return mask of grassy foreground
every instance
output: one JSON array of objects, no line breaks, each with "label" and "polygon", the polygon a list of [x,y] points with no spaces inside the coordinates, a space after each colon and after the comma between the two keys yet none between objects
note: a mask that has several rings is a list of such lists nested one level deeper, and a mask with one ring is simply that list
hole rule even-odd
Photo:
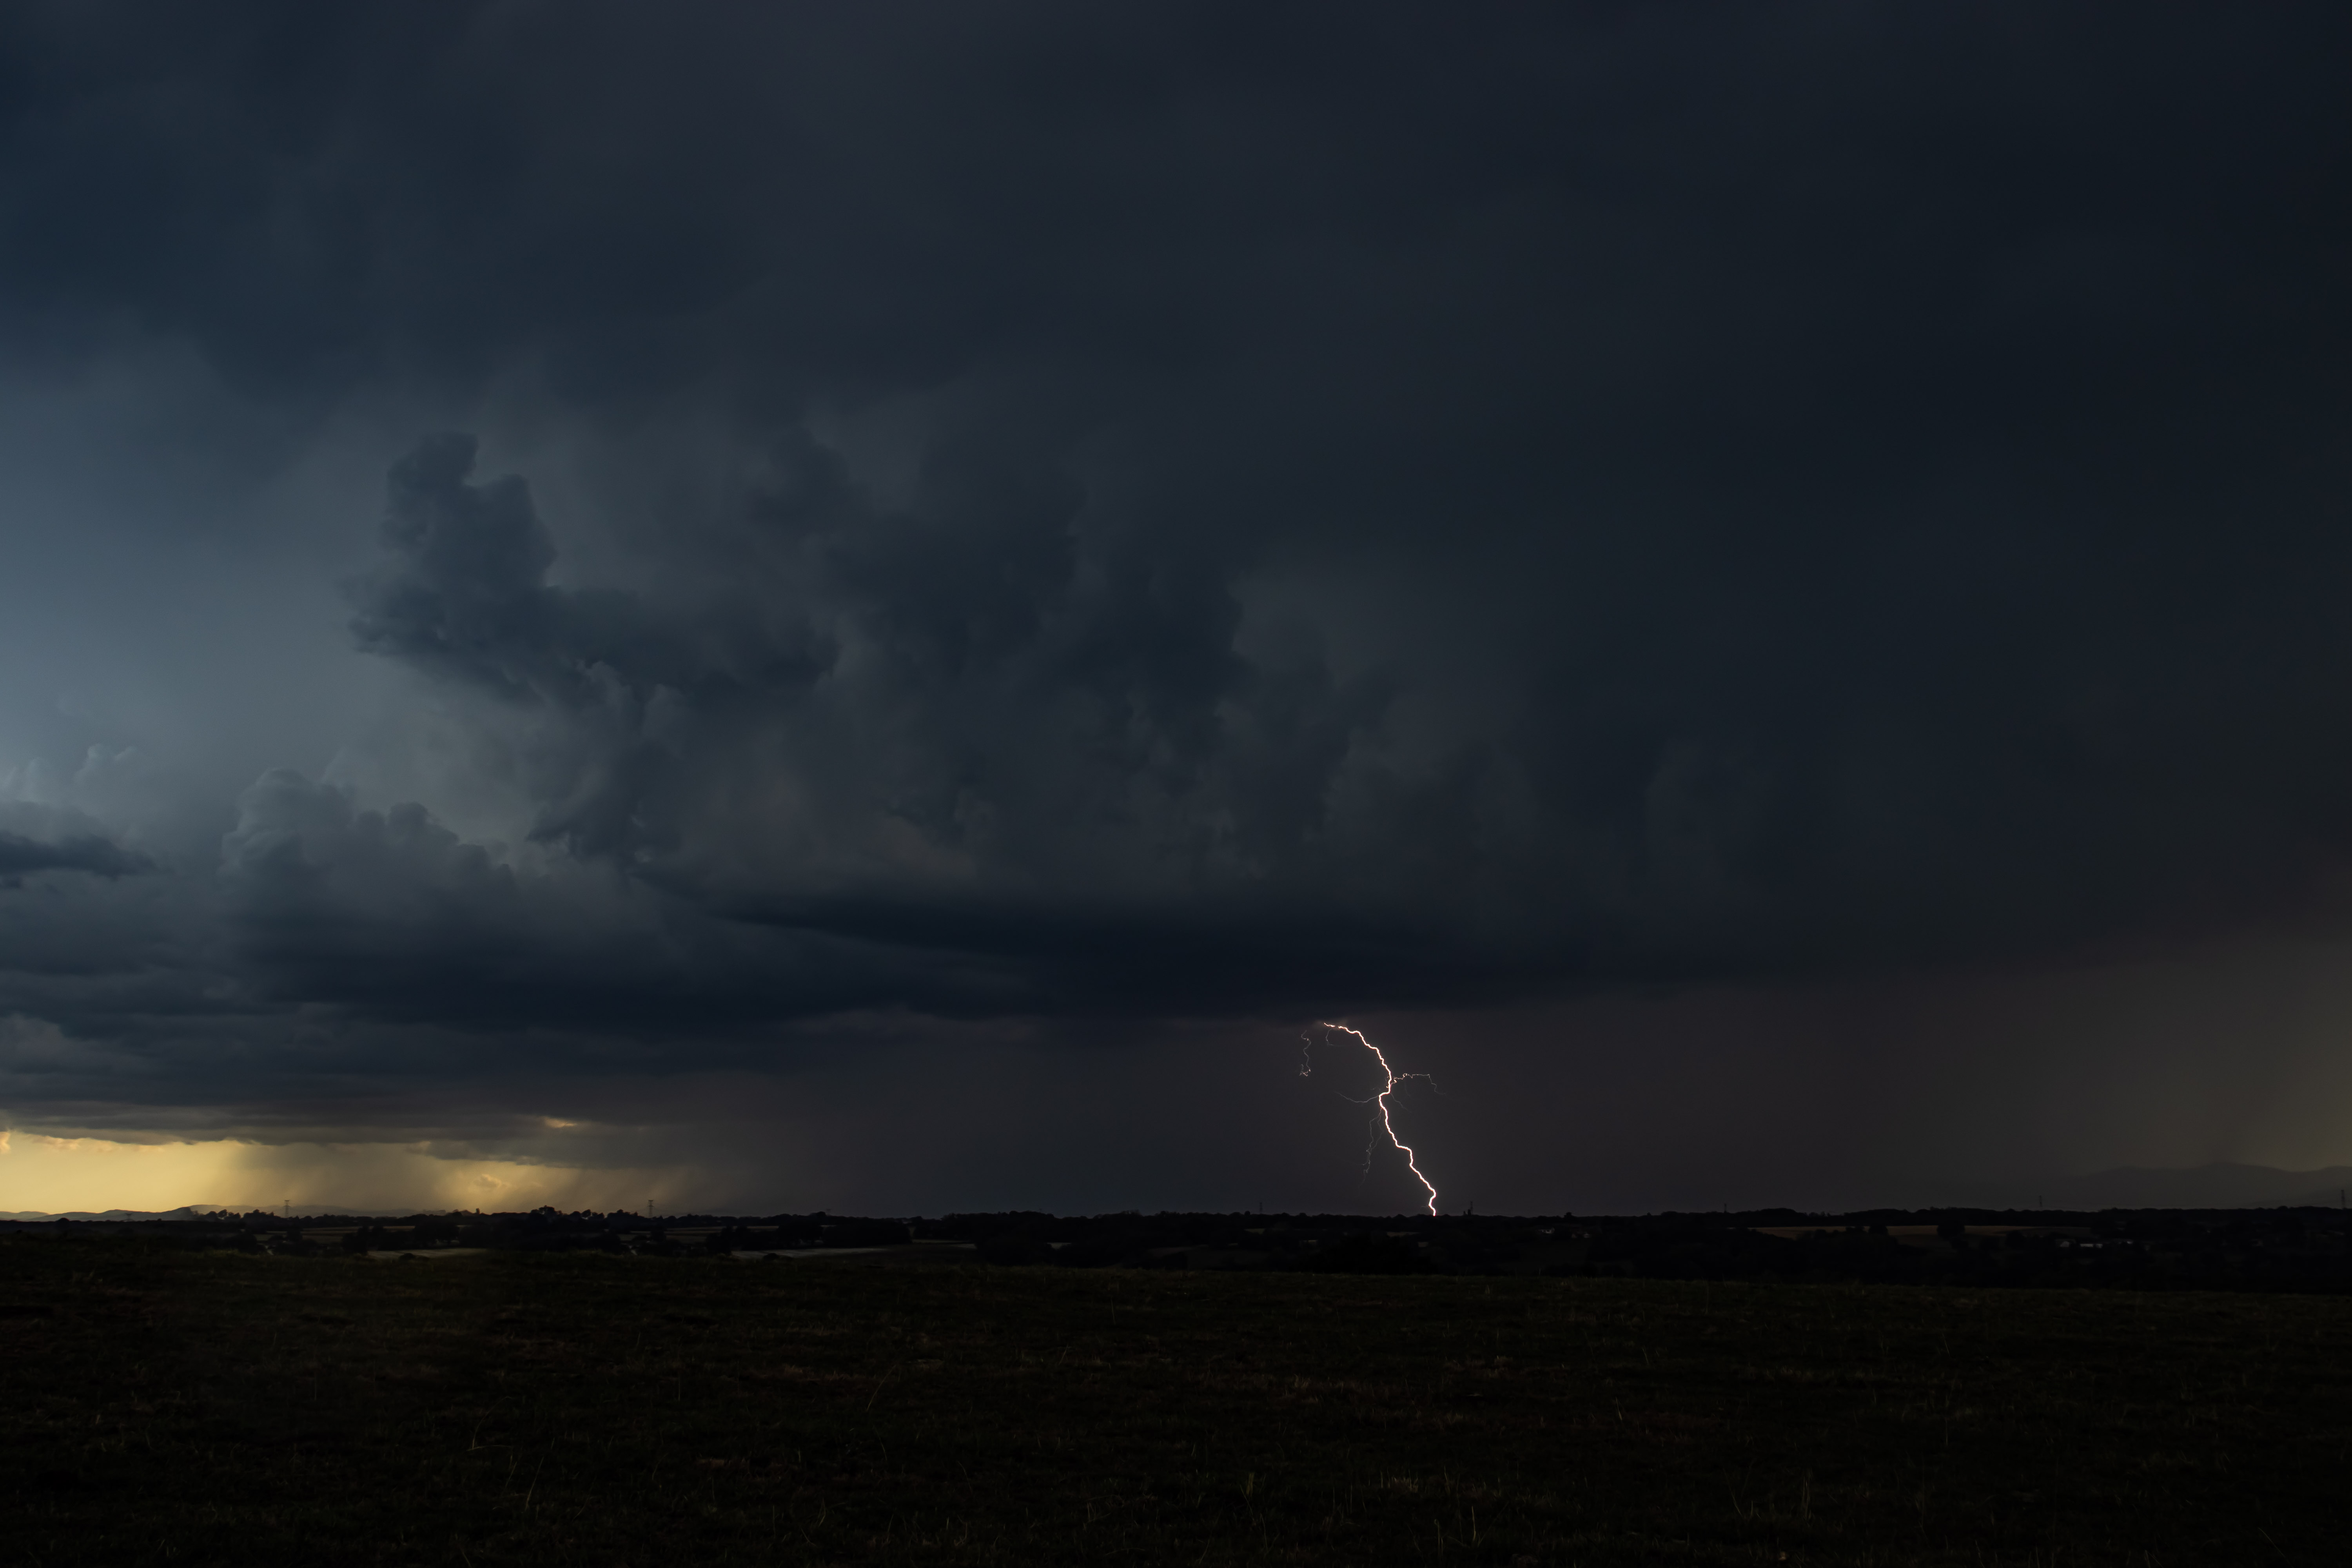
[{"label": "grassy foreground", "polygon": [[0,1243],[0,1510],[10,1563],[1255,1563],[2202,1564],[2347,1562],[2344,1499],[2352,1496],[2352,1300],[2334,1297],[1992,1291],[1588,1279],[1402,1278],[928,1268],[503,1254],[408,1263],[162,1251],[131,1242],[24,1239]]}]

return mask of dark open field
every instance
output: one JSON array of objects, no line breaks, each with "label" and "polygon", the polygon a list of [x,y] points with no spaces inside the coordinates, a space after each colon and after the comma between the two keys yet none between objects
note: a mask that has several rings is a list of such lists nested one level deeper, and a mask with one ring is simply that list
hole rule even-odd
[{"label": "dark open field", "polygon": [[205,1252],[68,1237],[0,1241],[0,1488],[11,1563],[1218,1563],[2319,1564],[2352,1561],[2344,1524],[2352,1482],[2352,1299],[2320,1296],[935,1267],[504,1253],[412,1263]]}]

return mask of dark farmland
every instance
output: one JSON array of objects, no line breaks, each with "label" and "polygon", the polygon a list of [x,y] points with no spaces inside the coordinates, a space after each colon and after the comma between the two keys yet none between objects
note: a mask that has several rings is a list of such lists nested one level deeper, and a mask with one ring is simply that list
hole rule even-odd
[{"label": "dark farmland", "polygon": [[2316,1563],[2343,1562],[2342,1497],[2352,1493],[2352,1303],[2337,1294],[1792,1284],[1625,1278],[879,1266],[852,1257],[782,1261],[519,1250],[421,1261],[228,1252],[126,1237],[18,1235],[0,1242],[0,1388],[8,1414],[0,1471],[9,1561],[26,1563]]}]

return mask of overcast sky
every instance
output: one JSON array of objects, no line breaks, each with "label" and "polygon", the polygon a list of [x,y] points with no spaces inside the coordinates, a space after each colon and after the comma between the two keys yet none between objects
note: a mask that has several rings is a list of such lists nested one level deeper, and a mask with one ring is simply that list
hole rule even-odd
[{"label": "overcast sky", "polygon": [[1370,1059],[1312,1026],[1355,1022],[1406,1072],[1393,1111],[1447,1204],[1526,1211],[2004,1196],[2102,1165],[2352,1162],[2352,16],[2335,6],[1118,5],[17,6],[0,21],[0,1097],[3,1208],[71,1207],[56,1163],[124,1200],[643,1203],[769,1209],[1404,1208],[1419,1199],[1396,1158],[1362,1155]]}]

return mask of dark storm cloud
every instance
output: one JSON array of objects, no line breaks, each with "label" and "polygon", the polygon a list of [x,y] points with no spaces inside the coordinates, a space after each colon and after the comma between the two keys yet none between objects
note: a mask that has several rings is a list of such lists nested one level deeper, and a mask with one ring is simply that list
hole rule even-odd
[{"label": "dark storm cloud", "polygon": [[347,586],[356,649],[412,671],[469,742],[466,767],[524,803],[515,844],[465,843],[445,811],[273,772],[252,789],[167,964],[208,1007],[324,1008],[390,1025],[705,1039],[850,1011],[1160,1017],[1482,1001],[1601,986],[2040,956],[2269,922],[2329,921],[2352,840],[2349,406],[2352,129],[2336,77],[2352,26],[2336,11],[1622,7],[903,6],[646,9],[524,5],[20,11],[5,26],[0,331],[26,363],[100,356],[125,333],[181,343],[293,428],[354,406],[451,409],[483,437],[404,431],[376,561]]},{"label": "dark storm cloud", "polygon": [[735,931],[606,872],[560,861],[518,871],[439,826],[413,804],[383,812],[356,809],[346,793],[281,770],[246,792],[238,824],[226,841],[223,877],[227,913],[249,972],[265,995],[339,1004],[394,1022],[688,1037],[784,1016],[896,1003],[936,1005],[954,995],[943,981],[839,942],[780,942],[755,930]]},{"label": "dark storm cloud", "polygon": [[47,870],[76,870],[108,879],[151,868],[151,863],[101,836],[87,835],[51,843],[0,830],[0,877],[12,884],[26,873]]}]

